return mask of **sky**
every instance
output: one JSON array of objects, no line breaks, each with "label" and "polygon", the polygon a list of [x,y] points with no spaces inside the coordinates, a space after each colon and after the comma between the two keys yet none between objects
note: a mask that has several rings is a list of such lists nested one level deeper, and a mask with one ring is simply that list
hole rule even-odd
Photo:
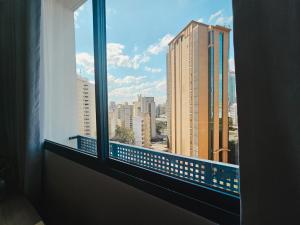
[{"label": "sky", "polygon": [[[108,0],[106,3],[106,10],[107,54],[108,88],[109,101],[114,101],[119,103],[136,101],[138,93],[144,96],[153,96],[157,104],[166,102],[166,53],[169,42],[192,20],[198,21],[211,25],[224,25],[232,27],[232,0],[123,0]],[[93,36],[92,17],[92,0],[88,0],[85,4],[78,9],[74,14],[75,23],[76,55],[77,73],[93,82],[94,78]],[[234,57],[232,31],[230,37],[230,51],[229,62],[230,70],[234,70]]]}]

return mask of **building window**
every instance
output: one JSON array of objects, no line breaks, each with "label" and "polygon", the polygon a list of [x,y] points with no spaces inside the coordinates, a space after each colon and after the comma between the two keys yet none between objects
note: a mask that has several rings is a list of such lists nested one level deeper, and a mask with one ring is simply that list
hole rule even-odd
[{"label": "building window", "polygon": [[[50,57],[46,79],[48,83],[46,97],[49,101],[46,109],[51,126],[47,130],[47,139],[72,147],[83,152],[97,156],[102,160],[115,161],[128,164],[199,186],[208,187],[237,196],[239,192],[239,168],[235,165],[238,152],[238,142],[234,68],[228,69],[228,63],[233,56],[231,31],[222,21],[213,16],[214,11],[207,11],[202,2],[195,0],[182,2],[185,7],[170,0],[156,2],[127,0],[121,1],[106,1],[106,23],[98,24],[103,29],[93,32],[93,0],[88,0],[75,7],[67,7],[62,3],[55,1],[61,9],[54,13],[63,14],[45,21],[46,36],[54,43],[47,43],[49,53],[45,58]],[[59,24],[56,18],[69,17]],[[58,24],[58,28],[53,28],[50,24]],[[97,140],[97,124],[100,129]],[[231,10],[226,11],[230,19]],[[101,14],[94,17],[103,19]]]}]

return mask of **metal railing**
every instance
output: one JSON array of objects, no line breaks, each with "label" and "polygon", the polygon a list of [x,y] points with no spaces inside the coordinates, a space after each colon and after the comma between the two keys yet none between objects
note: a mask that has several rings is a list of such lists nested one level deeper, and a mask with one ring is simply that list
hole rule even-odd
[{"label": "metal railing", "polygon": [[[238,195],[239,193],[239,167],[235,165],[212,161],[172,154],[171,153],[158,151],[137,146],[129,145],[117,142],[110,141],[109,147],[110,145],[109,154],[110,158],[133,165],[165,175],[193,183],[193,184],[205,186],[226,192],[231,194]],[[80,151],[95,155],[97,154],[96,145],[96,140],[94,139],[81,136],[77,136],[69,139],[77,139],[77,146]]]}]

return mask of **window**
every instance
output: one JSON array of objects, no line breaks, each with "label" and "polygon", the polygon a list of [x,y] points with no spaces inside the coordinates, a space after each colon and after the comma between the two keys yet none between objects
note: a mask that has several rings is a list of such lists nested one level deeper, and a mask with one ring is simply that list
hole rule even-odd
[{"label": "window", "polygon": [[239,191],[239,169],[237,165],[238,145],[238,133],[237,112],[231,23],[232,23],[231,0],[222,1],[218,6],[207,0],[174,1],[168,0],[155,2],[128,0],[121,1],[113,0],[107,1],[104,9],[105,0],[87,0],[84,4],[66,8],[68,17],[66,24],[59,25],[59,35],[52,35],[55,49],[48,68],[60,68],[60,71],[50,71],[47,77],[52,85],[46,94],[48,99],[49,128],[48,139],[74,148],[81,152],[96,156],[100,166],[104,160],[112,167],[149,177],[158,175],[170,179],[170,184],[187,185],[193,190],[198,187],[238,199]]},{"label": "window", "polygon": [[238,174],[238,167],[233,165],[237,163],[236,158],[238,136],[235,91],[235,82],[233,62],[232,23],[231,1],[225,1],[216,5],[208,1],[163,1],[159,2],[126,0],[121,2],[112,0],[107,2],[106,8],[107,22],[107,60],[109,137],[110,141],[110,158],[116,160],[191,182],[198,185],[205,185],[237,194],[239,193]]}]

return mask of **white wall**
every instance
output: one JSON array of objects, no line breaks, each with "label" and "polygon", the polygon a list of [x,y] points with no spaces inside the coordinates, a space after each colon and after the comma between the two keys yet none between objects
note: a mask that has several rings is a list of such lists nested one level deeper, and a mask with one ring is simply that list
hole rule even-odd
[{"label": "white wall", "polygon": [[86,0],[44,0],[42,3],[42,50],[43,54],[42,61],[42,69],[44,85],[44,116],[45,120],[44,129],[44,138],[64,144],[69,144],[68,137],[78,134],[78,116],[76,94],[76,70],[75,47],[74,14],[74,10]]}]

